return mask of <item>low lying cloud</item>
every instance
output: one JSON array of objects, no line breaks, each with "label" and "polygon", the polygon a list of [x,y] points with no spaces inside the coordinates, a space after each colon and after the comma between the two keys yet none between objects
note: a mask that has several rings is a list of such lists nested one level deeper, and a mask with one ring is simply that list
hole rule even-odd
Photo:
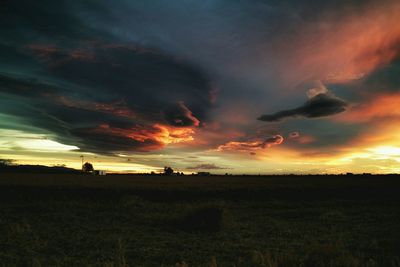
[{"label": "low lying cloud", "polygon": [[228,169],[230,168],[222,167],[218,166],[214,164],[199,164],[199,165],[187,167],[186,169],[189,170],[219,170]]},{"label": "low lying cloud", "polygon": [[267,148],[268,148],[274,145],[279,145],[283,143],[284,139],[281,135],[276,135],[271,137],[264,140],[242,141],[231,141],[223,145],[218,146],[217,151],[228,151],[249,152],[253,152]]}]

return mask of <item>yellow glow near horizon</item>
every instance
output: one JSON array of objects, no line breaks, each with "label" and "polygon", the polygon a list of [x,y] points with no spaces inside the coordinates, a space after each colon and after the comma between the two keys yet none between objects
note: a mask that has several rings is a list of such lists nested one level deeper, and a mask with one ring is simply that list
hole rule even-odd
[{"label": "yellow glow near horizon", "polygon": [[46,139],[42,140],[28,139],[26,140],[15,141],[16,144],[21,147],[25,149],[35,150],[40,151],[69,151],[76,150],[80,149],[77,146],[65,145],[55,141]]},{"label": "yellow glow near horizon", "polygon": [[368,150],[376,154],[386,156],[400,156],[400,149],[399,147],[389,146],[381,146],[377,147],[369,149]]},{"label": "yellow glow near horizon", "polygon": [[161,170],[161,167],[137,162],[121,162],[121,158],[102,156],[90,153],[84,153],[81,151],[66,151],[58,153],[55,151],[37,151],[28,155],[22,153],[18,155],[10,153],[11,154],[3,153],[2,158],[12,158],[18,164],[54,166],[61,165],[65,165],[65,167],[73,168],[79,170],[81,169],[81,160],[80,156],[84,154],[84,161],[91,162],[96,170],[105,170],[108,172],[135,173],[149,173],[152,171],[157,172]]},{"label": "yellow glow near horizon", "polygon": [[327,163],[328,165],[337,166],[347,171],[359,173],[367,172],[376,173],[398,173],[400,170],[400,148],[395,146],[387,145],[380,146],[363,148],[355,148],[356,152],[351,152],[347,154],[341,155],[334,159],[328,161]]},{"label": "yellow glow near horizon", "polygon": [[96,170],[105,170],[109,172],[134,173],[143,173],[158,172],[165,166],[170,166],[176,171],[188,173],[204,170],[192,168],[193,166],[211,164],[216,165],[215,169],[206,170],[213,173],[254,174],[272,174],[299,173],[303,174],[312,173],[344,173],[348,172],[361,173],[365,172],[378,173],[395,173],[400,171],[400,146],[397,142],[386,143],[379,139],[380,143],[369,140],[353,144],[355,146],[339,148],[336,153],[324,155],[305,155],[295,149],[280,147],[273,147],[260,151],[253,155],[246,153],[223,153],[214,151],[192,152],[183,151],[178,148],[169,148],[157,154],[127,153],[119,153],[117,157],[108,155],[103,155],[81,151],[77,146],[63,144],[52,140],[52,136],[48,134],[32,134],[20,131],[2,131],[1,134],[4,138],[0,141],[1,157],[13,159],[19,164],[64,165],[77,169],[81,169],[81,160],[80,155],[84,155],[86,161],[91,162]]},{"label": "yellow glow near horizon", "polygon": [[80,148],[73,145],[68,145],[52,140],[53,136],[43,133],[40,134],[36,133],[31,133],[19,130],[15,130],[1,129],[0,134],[1,139],[0,142],[0,147],[3,149],[15,150],[15,148],[24,149],[31,151],[50,151],[61,152],[77,150]]}]

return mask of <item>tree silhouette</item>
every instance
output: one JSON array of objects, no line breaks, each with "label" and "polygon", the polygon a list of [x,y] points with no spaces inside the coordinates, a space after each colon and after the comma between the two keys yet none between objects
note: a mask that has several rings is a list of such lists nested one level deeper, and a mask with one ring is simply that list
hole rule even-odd
[{"label": "tree silhouette", "polygon": [[14,160],[10,159],[0,159],[0,166],[8,166],[13,165]]},{"label": "tree silhouette", "polygon": [[83,172],[89,173],[94,171],[93,165],[91,163],[87,162],[84,164],[83,164],[82,168]]},{"label": "tree silhouette", "polygon": [[172,175],[174,172],[172,168],[170,167],[166,167],[168,166],[164,167],[164,175]]}]

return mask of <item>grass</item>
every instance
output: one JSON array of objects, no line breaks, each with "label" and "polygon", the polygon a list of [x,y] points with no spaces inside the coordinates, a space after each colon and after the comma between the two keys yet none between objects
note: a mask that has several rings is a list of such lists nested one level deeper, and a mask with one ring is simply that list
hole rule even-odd
[{"label": "grass", "polygon": [[400,242],[400,179],[395,176],[349,177],[334,176],[290,177],[262,177],[254,176],[212,177],[111,176],[99,177],[72,175],[48,175],[0,174],[0,266],[85,266],[99,267],[168,266],[244,266],[400,266],[399,252]]},{"label": "grass", "polygon": [[216,233],[222,231],[223,228],[228,226],[227,219],[226,210],[222,207],[218,205],[212,204],[210,205],[202,205],[191,207],[189,211],[184,211],[181,215],[177,217],[172,220],[172,226],[180,230],[193,233]]}]

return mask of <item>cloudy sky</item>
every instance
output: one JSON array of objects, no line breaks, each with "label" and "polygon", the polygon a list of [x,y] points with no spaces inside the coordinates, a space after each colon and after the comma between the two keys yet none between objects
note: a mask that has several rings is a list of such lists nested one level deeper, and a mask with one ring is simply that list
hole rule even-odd
[{"label": "cloudy sky", "polygon": [[387,173],[400,172],[400,2],[396,0],[332,0],[322,1],[302,0],[252,0],[242,1],[220,0],[157,0],[135,1],[131,0],[107,1],[83,0],[77,1],[57,0],[6,0],[0,2],[0,158],[13,159],[22,164],[63,164],[79,169],[81,154],[98,169],[135,172],[156,171],[167,165],[184,172],[209,171],[216,173],[322,173],[361,172]]}]

